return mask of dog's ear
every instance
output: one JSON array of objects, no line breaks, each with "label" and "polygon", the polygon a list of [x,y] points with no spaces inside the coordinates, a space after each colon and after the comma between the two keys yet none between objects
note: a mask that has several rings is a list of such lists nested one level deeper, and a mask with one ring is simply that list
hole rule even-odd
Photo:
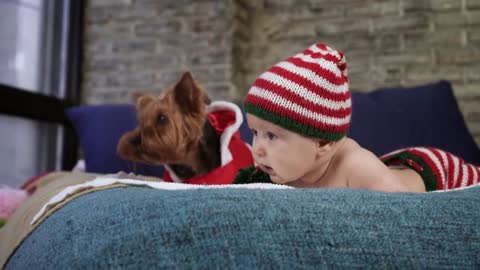
[{"label": "dog's ear", "polygon": [[134,90],[131,94],[132,100],[135,102],[141,97],[146,94],[139,90]]},{"label": "dog's ear", "polygon": [[210,105],[211,104],[211,100],[209,96],[207,96],[209,95],[205,93],[204,96],[204,102],[206,105]]},{"label": "dog's ear", "polygon": [[117,144],[117,146],[116,150],[120,157],[127,160],[138,160],[138,148],[141,143],[140,134],[138,129],[135,129],[137,130],[127,132],[122,135]]},{"label": "dog's ear", "polygon": [[205,95],[203,91],[195,82],[190,72],[186,71],[181,78],[174,87],[174,94],[176,102],[182,106],[179,107],[185,110],[183,111],[194,112],[201,112],[205,104]]},{"label": "dog's ear", "polygon": [[149,95],[140,91],[136,90],[133,92],[132,93],[132,98],[135,103],[137,108],[141,108],[148,104],[152,99]]}]

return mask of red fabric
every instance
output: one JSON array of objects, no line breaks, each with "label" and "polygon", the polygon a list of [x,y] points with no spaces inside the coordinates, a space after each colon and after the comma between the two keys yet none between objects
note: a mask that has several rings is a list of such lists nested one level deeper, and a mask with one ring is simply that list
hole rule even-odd
[{"label": "red fabric", "polygon": [[[438,149],[430,147],[409,147],[385,155],[380,158],[388,165],[393,165],[399,162],[402,164],[404,163],[416,171],[426,180],[425,177],[431,177],[429,176],[423,176],[422,173],[428,167],[434,175],[437,185],[436,190],[449,190],[473,185],[480,182],[480,168],[465,162],[462,158],[458,157],[451,153]],[[395,155],[405,155],[406,153],[421,159],[423,165],[409,158],[402,159],[395,159]]]},{"label": "red fabric", "polygon": [[[416,155],[422,159],[428,166],[436,177],[437,181],[437,189],[443,185],[441,172],[439,170],[435,165],[432,159],[430,159],[428,155],[424,153],[414,149],[415,148],[411,148],[407,150]],[[452,187],[448,187],[449,190]]]},{"label": "red fabric", "polygon": [[[441,163],[444,168],[446,166],[446,162],[447,161],[443,160],[442,156],[438,150],[434,148],[429,148],[429,149]],[[443,181],[439,181],[437,180],[438,189],[441,190],[445,189],[445,187]]]},{"label": "red fabric", "polygon": [[[474,175],[473,169],[474,170],[473,166],[470,164],[468,164],[467,167],[467,171],[468,175]],[[467,182],[467,186],[473,185],[474,181],[473,177],[469,177]]]},{"label": "red fabric", "polygon": [[[253,157],[249,148],[240,138],[240,132],[237,130],[232,137],[228,147],[232,155],[232,161],[205,174],[183,181],[183,183],[190,184],[217,185],[231,184],[240,169],[253,165]],[[235,112],[231,111],[216,111],[208,114],[208,119],[214,128],[222,135],[225,129],[235,123]],[[163,178],[166,182],[174,182],[167,170],[166,169]]]},{"label": "red fabric", "polygon": [[312,136],[326,140],[337,140],[344,136],[350,127],[351,105],[351,93],[348,87],[348,82],[345,57],[341,51],[334,50],[323,43],[316,43],[305,50],[274,65],[254,81],[245,100],[246,112],[264,118],[273,123],[294,131],[308,137]]},{"label": "red fabric", "polygon": [[[285,87],[281,86],[278,86],[274,83],[264,79],[260,78],[255,81],[255,86],[264,89],[272,89],[277,88],[283,91],[279,91],[275,94],[287,100],[295,101],[295,103],[302,107],[308,108],[310,111],[315,112],[321,114],[330,115],[334,115],[339,118],[344,118],[351,114],[351,107],[346,108],[332,109],[327,107],[326,104],[316,104],[309,100],[303,98],[290,91]],[[350,94],[341,95],[327,91],[329,90],[318,88],[316,94],[324,96],[330,100],[339,102],[348,100],[350,98]],[[300,85],[308,85],[312,88],[314,87],[313,83],[304,78],[299,75],[295,74],[291,76],[297,76],[300,78],[296,81],[293,77],[290,80],[294,81]],[[281,72],[276,72],[280,75],[286,77],[285,73],[290,71],[283,71]],[[300,83],[299,80],[305,80],[305,82]],[[275,68],[274,71],[277,69],[282,70],[279,68]]]},{"label": "red fabric", "polygon": [[247,95],[245,102],[263,108],[269,108],[270,111],[274,111],[278,115],[289,118],[294,119],[298,122],[318,129],[324,131],[334,132],[338,133],[347,131],[349,127],[349,123],[337,125],[331,124],[326,123],[312,119],[294,111],[295,110],[285,108],[267,99],[252,95]]},{"label": "red fabric", "polygon": [[36,181],[45,176],[51,173],[52,172],[46,172],[41,174],[40,174],[29,179],[20,187],[20,189],[27,191],[29,195],[33,194],[36,190],[36,186],[32,186]]},{"label": "red fabric", "polygon": [[454,168],[453,158],[451,155],[447,155],[448,164],[447,168],[449,168],[448,171],[445,172],[447,181],[447,188],[449,189],[453,188]]},{"label": "red fabric", "polygon": [[221,110],[217,111],[215,111],[208,114],[207,118],[211,124],[219,134],[223,134],[224,130],[228,127],[234,124],[236,120],[236,117],[235,112],[231,111]]}]

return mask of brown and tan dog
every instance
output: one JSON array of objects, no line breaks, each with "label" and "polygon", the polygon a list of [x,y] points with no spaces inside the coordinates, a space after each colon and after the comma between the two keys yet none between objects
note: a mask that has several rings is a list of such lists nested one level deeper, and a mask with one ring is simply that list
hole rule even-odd
[{"label": "brown and tan dog", "polygon": [[117,151],[123,159],[154,165],[168,165],[181,179],[188,179],[208,172],[220,165],[220,136],[207,120],[206,103],[209,102],[205,92],[194,80],[189,72],[185,72],[177,83],[172,87],[163,91],[160,95],[148,94],[135,94],[138,125],[133,131],[128,132],[121,137],[117,146]]}]

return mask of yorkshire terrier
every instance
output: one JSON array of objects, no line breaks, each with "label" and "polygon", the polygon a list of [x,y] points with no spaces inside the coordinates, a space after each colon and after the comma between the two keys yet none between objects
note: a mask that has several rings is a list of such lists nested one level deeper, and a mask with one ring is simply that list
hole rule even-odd
[{"label": "yorkshire terrier", "polygon": [[205,92],[194,80],[190,72],[185,72],[177,83],[172,87],[164,91],[159,95],[140,93],[134,94],[138,121],[138,126],[132,131],[128,132],[121,137],[117,146],[117,151],[123,159],[154,165],[168,165],[180,179],[189,179],[206,173],[221,165],[220,142],[220,135],[207,119],[207,113],[206,108],[210,101]]}]

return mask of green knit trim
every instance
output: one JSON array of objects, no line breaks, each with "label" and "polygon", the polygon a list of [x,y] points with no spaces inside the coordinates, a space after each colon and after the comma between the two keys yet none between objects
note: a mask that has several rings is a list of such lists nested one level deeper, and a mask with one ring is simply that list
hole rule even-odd
[{"label": "green knit trim", "polygon": [[311,137],[318,138],[328,141],[338,141],[347,135],[348,130],[340,133],[324,131],[315,128],[298,122],[288,117],[282,116],[267,110],[262,107],[249,103],[245,103],[244,108],[246,112],[257,116],[267,121],[271,122],[284,128],[307,137]]},{"label": "green knit trim", "polygon": [[[427,191],[433,191],[438,190],[437,177],[427,163],[420,157],[414,154],[407,151],[403,151],[396,154],[386,159],[381,160],[388,166],[392,162],[396,160],[401,161],[401,164],[406,166],[416,171],[420,175],[424,182]],[[419,171],[414,167],[407,163],[407,158],[412,160],[422,167],[423,171]]]},{"label": "green knit trim", "polygon": [[260,170],[257,170],[254,166],[250,166],[243,169],[240,169],[233,182],[233,184],[241,184],[260,183],[273,183],[270,178],[268,174]]}]

